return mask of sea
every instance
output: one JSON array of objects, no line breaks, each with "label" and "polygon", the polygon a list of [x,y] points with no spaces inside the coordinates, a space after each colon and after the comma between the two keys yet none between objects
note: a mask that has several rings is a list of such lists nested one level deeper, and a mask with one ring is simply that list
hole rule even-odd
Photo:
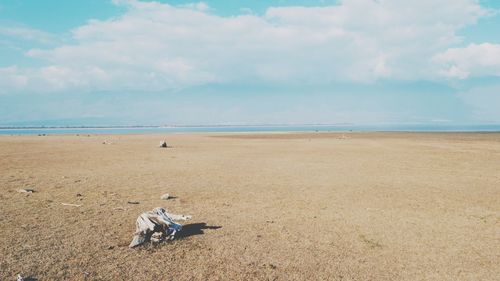
[{"label": "sea", "polygon": [[32,127],[16,128],[0,127],[0,135],[71,135],[122,134],[148,134],[171,133],[246,133],[269,132],[500,132],[500,124],[468,125],[421,124],[394,124],[372,125],[358,125],[343,124],[339,125],[272,125],[250,126],[160,126],[118,127]]}]

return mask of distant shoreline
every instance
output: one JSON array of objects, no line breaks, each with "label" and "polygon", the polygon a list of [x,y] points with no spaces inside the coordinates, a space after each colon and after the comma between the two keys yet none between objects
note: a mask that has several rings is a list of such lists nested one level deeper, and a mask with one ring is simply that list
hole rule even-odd
[{"label": "distant shoreline", "polygon": [[86,125],[78,126],[0,126],[0,130],[3,129],[102,129],[125,128],[206,128],[229,127],[283,127],[306,126],[358,126],[354,124],[342,123],[338,124],[238,124],[234,125],[230,124],[199,125],[120,125],[98,126],[84,126]]},{"label": "distant shoreline", "polygon": [[321,124],[291,125],[292,124],[274,125],[269,124],[267,125],[192,125],[181,126],[177,125],[153,126],[64,126],[30,127],[0,127],[0,135],[86,135],[95,134],[99,135],[108,134],[112,135],[127,134],[144,134],[167,133],[249,133],[298,132],[321,133],[336,132],[340,133],[361,132],[419,132],[423,133],[428,132],[443,133],[448,132],[453,133],[496,133],[500,132],[500,124],[464,125],[395,124],[370,125],[338,124],[333,125]]}]

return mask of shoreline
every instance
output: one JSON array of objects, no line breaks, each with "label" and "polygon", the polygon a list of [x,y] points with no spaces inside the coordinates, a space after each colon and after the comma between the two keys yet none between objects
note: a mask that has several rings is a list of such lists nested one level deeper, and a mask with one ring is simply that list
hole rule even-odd
[{"label": "shoreline", "polygon": [[0,136],[31,135],[31,136],[42,135],[77,135],[81,134],[102,135],[119,135],[168,134],[174,134],[213,133],[500,133],[500,125],[493,125],[429,126],[424,125],[404,126],[400,127],[396,126],[358,126],[336,125],[297,125],[275,126],[268,125],[262,126],[196,126],[174,127],[147,126],[135,127],[34,127],[0,128]]}]

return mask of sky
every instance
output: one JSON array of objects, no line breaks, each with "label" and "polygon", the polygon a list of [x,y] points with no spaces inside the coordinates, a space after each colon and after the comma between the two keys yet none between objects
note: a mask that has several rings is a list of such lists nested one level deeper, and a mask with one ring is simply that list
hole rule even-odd
[{"label": "sky", "polygon": [[191,1],[85,0],[0,0],[0,126],[101,125],[314,124],[500,124],[500,0],[428,0],[412,1],[390,0],[242,0],[195,2]]}]

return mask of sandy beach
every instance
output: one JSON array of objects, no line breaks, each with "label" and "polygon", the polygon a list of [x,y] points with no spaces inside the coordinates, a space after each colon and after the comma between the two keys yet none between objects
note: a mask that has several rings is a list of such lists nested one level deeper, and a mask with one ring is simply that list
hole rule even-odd
[{"label": "sandy beach", "polygon": [[[499,280],[500,272],[500,133],[283,133],[279,134],[204,134],[49,136],[1,136],[0,142],[0,280],[14,280],[18,272],[39,280]],[[156,207],[164,207],[173,213],[193,215],[178,239],[169,243],[129,248],[138,214]],[[164,138],[171,147],[165,149],[157,147]],[[33,194],[19,193],[20,188],[33,188]],[[166,201],[159,199],[165,192],[175,197]]]}]

